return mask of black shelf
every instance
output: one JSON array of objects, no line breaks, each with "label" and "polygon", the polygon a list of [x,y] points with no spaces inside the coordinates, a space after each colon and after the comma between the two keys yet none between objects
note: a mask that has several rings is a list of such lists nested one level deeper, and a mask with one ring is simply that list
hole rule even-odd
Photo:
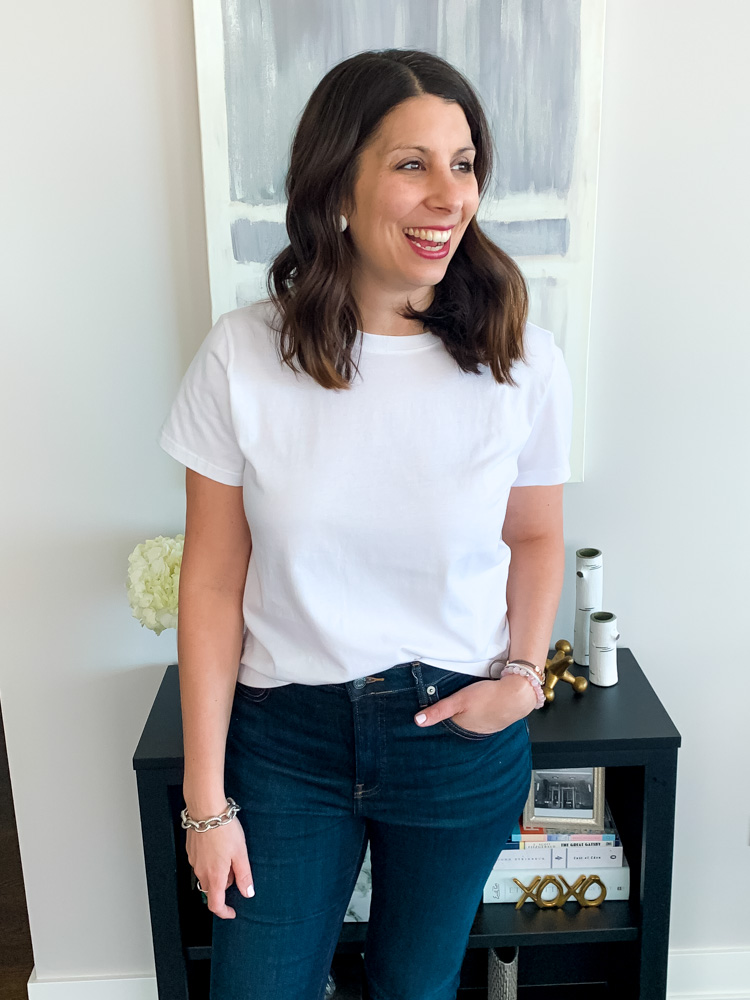
[{"label": "black shelf", "polygon": [[528,902],[518,911],[513,904],[501,903],[481,904],[471,932],[469,948],[507,947],[533,945],[572,944],[637,940],[639,933],[637,912],[631,900],[625,901],[611,900],[603,902],[599,907],[581,908],[576,902],[570,902],[558,909],[541,909]]},{"label": "black shelf", "polygon": [[[469,949],[537,945],[596,943],[638,940],[639,931],[637,916],[632,901],[619,901],[613,900],[596,907],[582,909],[575,903],[567,903],[563,908],[543,910],[529,903],[518,912],[512,904],[499,903],[481,904],[473,925],[468,945]],[[346,922],[342,927],[337,953],[360,952],[364,949],[367,930],[367,922]],[[211,944],[190,945],[185,948],[185,957],[191,960],[210,960]]]},{"label": "black shelf", "polygon": [[[534,767],[597,766],[606,767],[605,792],[630,865],[630,900],[606,900],[600,907],[582,908],[572,901],[560,909],[541,909],[528,902],[518,911],[513,904],[479,903],[468,943],[457,1000],[486,1000],[486,949],[520,946],[519,1000],[597,1000],[601,998],[665,1000],[666,989],[677,756],[681,737],[629,649],[618,649],[619,684],[606,689],[590,686],[584,694],[576,696],[569,684],[557,684],[555,703],[529,717]],[[174,663],[167,668],[133,758],[137,779],[159,1000],[208,1000],[207,985],[210,966],[212,915],[191,886],[191,873],[179,816],[182,805],[183,753],[178,668]],[[341,961],[364,951],[367,922],[344,922],[335,954]],[[586,669],[575,667],[573,673],[587,675]]]}]

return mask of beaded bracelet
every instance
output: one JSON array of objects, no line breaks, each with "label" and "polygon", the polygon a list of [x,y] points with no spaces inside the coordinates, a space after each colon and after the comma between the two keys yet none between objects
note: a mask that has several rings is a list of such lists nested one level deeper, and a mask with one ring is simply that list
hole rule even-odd
[{"label": "beaded bracelet", "polygon": [[[509,661],[503,669],[516,674],[527,676],[531,682],[540,687],[544,686],[544,678],[540,677],[535,670],[524,664],[520,664],[515,661]],[[503,673],[501,672],[501,678]]]},{"label": "beaded bracelet", "polygon": [[500,674],[501,679],[506,676],[512,674],[523,676],[530,682],[535,689],[537,700],[535,710],[540,709],[546,704],[546,698],[541,683],[535,672],[530,668],[524,665],[518,664],[507,664]]},{"label": "beaded bracelet", "polygon": [[532,662],[521,659],[513,659],[508,661],[506,665],[523,665],[532,668],[540,679],[542,686],[545,682],[545,668],[538,666]]}]

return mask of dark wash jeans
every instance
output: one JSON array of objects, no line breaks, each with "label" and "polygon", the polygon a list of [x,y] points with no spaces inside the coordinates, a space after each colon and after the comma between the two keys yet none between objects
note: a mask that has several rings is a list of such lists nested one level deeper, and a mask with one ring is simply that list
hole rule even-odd
[{"label": "dark wash jeans", "polygon": [[372,869],[372,897],[363,959],[370,1000],[454,1000],[470,931],[488,876],[527,797],[531,774],[530,742],[525,718],[492,735],[473,733],[448,719],[423,729],[413,721],[417,711],[481,679],[413,660],[347,683],[256,688],[237,683],[227,739],[224,791],[242,807],[237,817],[244,828],[256,895],[244,898],[234,883],[227,889],[226,902],[237,911],[234,919],[213,918],[210,1000],[322,1000],[337,941],[369,840]]}]

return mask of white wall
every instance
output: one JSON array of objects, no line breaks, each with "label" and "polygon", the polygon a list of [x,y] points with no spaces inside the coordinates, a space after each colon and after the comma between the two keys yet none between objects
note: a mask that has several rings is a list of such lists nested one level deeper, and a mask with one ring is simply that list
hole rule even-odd
[{"label": "white wall", "polygon": [[[181,530],[183,470],[156,447],[155,435],[181,374],[210,324],[190,0],[74,0],[0,8],[2,135],[0,262],[4,374],[0,396],[3,464],[0,688],[36,964],[39,979],[152,975],[153,963],[132,753],[166,664],[176,657],[173,631],[156,638],[131,619],[124,588],[127,553],[144,537]],[[567,579],[554,636],[572,636],[575,548],[598,545],[605,553],[605,604],[619,614],[623,645],[630,645],[681,732],[671,948],[673,993],[750,990],[749,813],[744,770],[748,745],[741,656],[748,601],[748,411],[746,377],[750,359],[746,298],[750,220],[746,187],[749,156],[746,41],[750,30],[750,5],[742,0],[608,0],[602,142],[588,397],[586,482],[566,486]]]}]

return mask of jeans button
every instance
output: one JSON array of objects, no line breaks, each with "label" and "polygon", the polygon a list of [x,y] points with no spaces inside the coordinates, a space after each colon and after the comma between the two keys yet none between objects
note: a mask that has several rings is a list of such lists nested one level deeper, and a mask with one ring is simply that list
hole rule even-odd
[{"label": "jeans button", "polygon": [[364,687],[366,683],[366,678],[356,678],[353,683],[356,689],[360,689]]},{"label": "jeans button", "polygon": [[426,689],[427,694],[431,695],[435,694],[437,688],[433,685],[429,685]]}]

